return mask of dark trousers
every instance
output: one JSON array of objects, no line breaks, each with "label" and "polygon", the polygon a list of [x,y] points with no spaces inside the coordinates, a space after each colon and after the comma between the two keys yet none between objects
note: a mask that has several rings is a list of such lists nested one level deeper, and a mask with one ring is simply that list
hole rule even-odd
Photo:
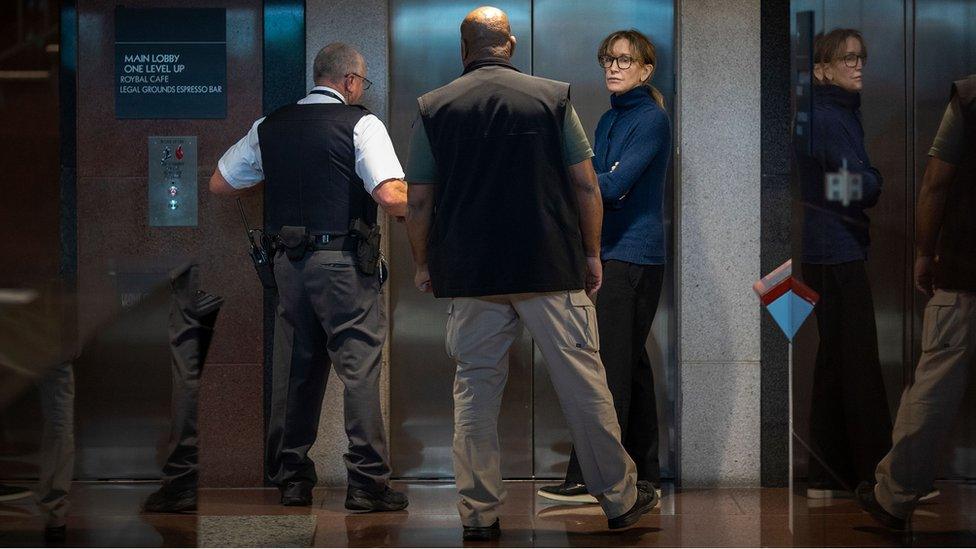
[{"label": "dark trousers", "polygon": [[198,483],[199,453],[197,420],[199,385],[203,367],[210,345],[220,305],[201,311],[198,292],[199,266],[191,265],[175,274],[171,281],[173,292],[169,320],[169,337],[171,352],[172,387],[171,406],[171,430],[168,456],[163,468],[163,484],[173,490],[196,490]]},{"label": "dark trousers", "polygon": [[[605,368],[608,386],[612,395],[625,449],[635,463],[639,480],[647,480],[656,485],[660,484],[659,437],[653,374],[645,346],[657,308],[662,288],[664,273],[664,265],[641,265],[611,260],[603,264],[603,283],[597,298],[596,307],[600,341],[600,356]],[[583,475],[574,449],[571,455],[566,476],[566,482],[584,484]]]},{"label": "dark trousers", "polygon": [[811,456],[808,477],[812,487],[853,489],[861,481],[874,482],[875,467],[890,449],[892,425],[879,359],[877,331],[871,290],[864,261],[857,261],[833,265],[802,264],[804,281],[821,296],[815,310],[820,339],[814,371],[810,425],[811,448],[816,455]]},{"label": "dark trousers", "polygon": [[271,482],[282,487],[289,482],[317,483],[317,476],[308,452],[316,438],[330,364],[344,385],[344,420],[349,446],[345,457],[349,485],[368,490],[378,490],[386,485],[390,472],[386,448],[386,439],[380,405],[379,384],[386,320],[377,276],[363,276],[355,267],[353,253],[337,251],[316,251],[297,261],[290,261],[282,252],[275,257],[275,273],[279,295],[274,341],[272,407],[269,421],[266,459]]}]

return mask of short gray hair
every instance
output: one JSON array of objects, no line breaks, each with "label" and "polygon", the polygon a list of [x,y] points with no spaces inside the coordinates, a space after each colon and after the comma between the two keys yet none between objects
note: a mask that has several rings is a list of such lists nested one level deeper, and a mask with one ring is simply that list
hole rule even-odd
[{"label": "short gray hair", "polygon": [[360,62],[365,67],[365,61],[359,52],[348,44],[337,42],[326,45],[320,50],[315,58],[313,68],[313,77],[316,82],[323,79],[335,82],[341,81],[348,73],[357,73],[360,69]]}]

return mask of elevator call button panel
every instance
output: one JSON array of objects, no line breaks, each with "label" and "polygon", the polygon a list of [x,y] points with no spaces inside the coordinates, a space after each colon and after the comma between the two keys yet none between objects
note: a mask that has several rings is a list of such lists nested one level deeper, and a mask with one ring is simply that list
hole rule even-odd
[{"label": "elevator call button panel", "polygon": [[154,136],[148,138],[149,157],[148,206],[149,225],[153,227],[190,227],[197,226],[198,212],[197,189],[197,136]]}]

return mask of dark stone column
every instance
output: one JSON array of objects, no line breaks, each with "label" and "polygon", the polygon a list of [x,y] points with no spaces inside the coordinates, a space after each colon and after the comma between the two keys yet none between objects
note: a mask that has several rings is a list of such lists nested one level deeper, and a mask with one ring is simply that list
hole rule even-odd
[{"label": "dark stone column", "polygon": [[[790,184],[790,99],[791,71],[790,8],[789,0],[763,0],[761,6],[761,211],[761,273],[765,275],[791,257],[791,240],[792,210]],[[789,468],[788,343],[770,316],[763,312],[761,333],[761,483],[766,487],[787,485]]]}]

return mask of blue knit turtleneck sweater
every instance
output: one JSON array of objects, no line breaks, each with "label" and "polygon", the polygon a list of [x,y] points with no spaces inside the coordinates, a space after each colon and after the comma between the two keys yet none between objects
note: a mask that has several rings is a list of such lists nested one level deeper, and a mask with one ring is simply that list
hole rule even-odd
[{"label": "blue knit turtleneck sweater", "polygon": [[[798,150],[797,163],[800,176],[804,213],[802,240],[802,261],[814,264],[836,264],[867,259],[870,240],[869,233],[869,217],[865,211],[878,203],[882,189],[882,176],[871,164],[865,148],[865,139],[860,117],[860,94],[832,85],[818,86],[813,88],[813,98],[811,154]],[[848,171],[860,174],[862,178],[862,198],[851,202],[846,206],[839,202],[825,200],[824,173],[839,171],[846,161]]]},{"label": "blue knit turtleneck sweater", "polygon": [[666,247],[662,213],[664,190],[671,153],[671,128],[668,114],[653,100],[649,87],[640,86],[626,93],[611,96],[611,109],[601,117],[595,132],[594,168],[597,173],[604,204],[601,255],[603,260],[617,260],[644,265],[657,265],[666,263]]}]

